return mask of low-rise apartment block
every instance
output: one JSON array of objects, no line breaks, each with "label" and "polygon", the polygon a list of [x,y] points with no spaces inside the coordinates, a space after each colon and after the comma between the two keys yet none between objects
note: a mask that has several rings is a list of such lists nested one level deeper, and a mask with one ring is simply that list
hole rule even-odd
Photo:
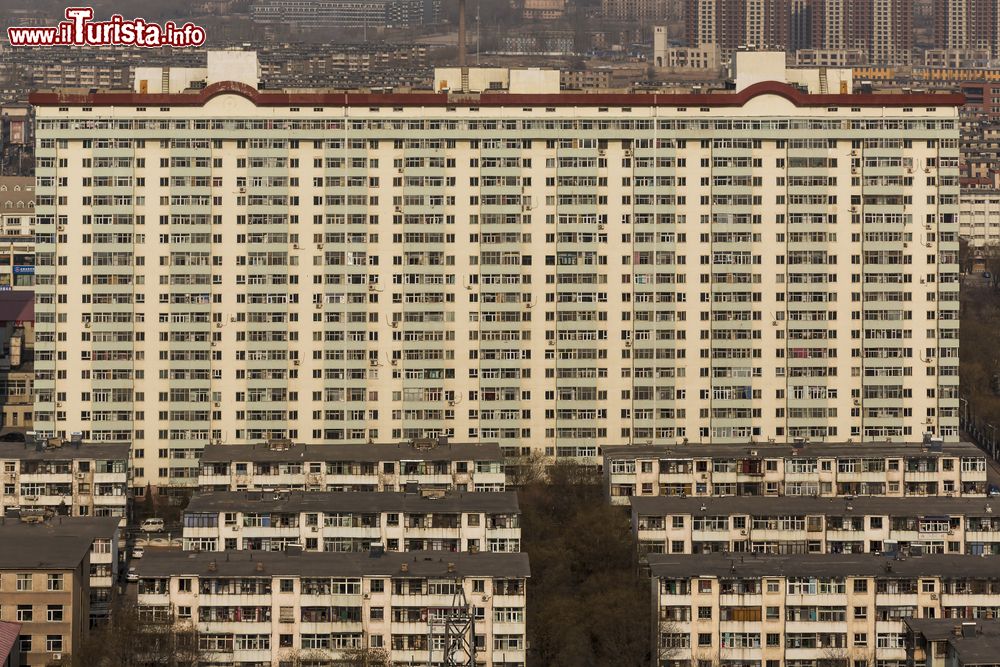
[{"label": "low-rise apartment block", "polygon": [[[498,444],[453,443],[435,440],[373,445],[309,445],[280,440],[273,440],[264,443],[248,445],[207,445],[201,455],[198,485],[202,491],[247,490],[366,491],[399,491],[416,486],[421,491],[449,490],[499,492],[505,489],[504,459]],[[185,472],[198,473],[198,468],[178,468],[177,473]],[[191,457],[197,461],[197,448]]]},{"label": "low-rise apartment block", "polygon": [[83,443],[77,440],[66,442],[59,438],[36,442],[30,433],[26,442],[0,442],[0,512],[16,508],[23,510],[47,510],[59,515],[76,516],[119,517],[123,524],[128,512],[129,448],[128,443]]},{"label": "low-rise apartment block", "polygon": [[661,496],[632,498],[632,527],[641,553],[673,553],[692,554],[722,552],[783,553],[899,553],[908,555],[945,554],[1000,555],[1000,504],[978,498],[958,498],[936,497],[919,499],[871,497],[843,498],[783,497],[670,498]]},{"label": "low-rise apartment block", "polygon": [[21,665],[47,665],[58,663],[78,646],[91,621],[107,613],[112,598],[117,559],[118,523],[111,519],[59,517],[45,520],[38,516],[0,518],[0,618],[21,622],[19,641]]},{"label": "low-rise apartment block", "polygon": [[613,504],[627,505],[631,496],[858,496],[923,497],[945,495],[983,497],[987,492],[986,454],[970,443],[944,443],[929,440],[923,444],[883,443],[876,447],[864,447],[851,443],[840,444],[816,443],[729,445],[635,446],[607,447],[603,448],[603,465],[606,484]]},{"label": "low-rise apartment block", "polygon": [[[4,291],[2,273],[0,273],[0,433],[7,434],[13,432],[26,433],[32,426],[35,333],[34,335],[34,294],[30,291]],[[0,270],[3,265],[2,247],[0,249]]]},{"label": "low-rise apartment block", "polygon": [[430,633],[431,623],[458,612],[468,612],[476,619],[470,643],[475,646],[476,664],[485,667],[523,667],[526,659],[526,583],[530,573],[527,554],[441,554],[437,552],[367,554],[349,553],[298,553],[294,550],[281,553],[234,552],[230,554],[175,552],[150,552],[139,562],[138,605],[143,620],[197,623],[200,647],[215,664],[279,665],[300,655],[324,665],[341,657],[344,650],[367,647],[388,649],[395,665],[441,664],[445,637]]},{"label": "low-rise apartment block", "polygon": [[307,551],[366,552],[380,547],[386,551],[520,552],[520,513],[516,493],[448,493],[438,497],[396,492],[314,492],[270,493],[249,491],[199,494],[192,499],[184,514],[183,546],[185,550],[218,551],[245,550],[281,551],[290,546],[298,546]]},{"label": "low-rise apartment block", "polygon": [[911,619],[905,621],[907,632],[906,648],[907,652],[907,664],[913,667],[994,667],[1000,663],[1000,621],[995,620],[973,619],[958,621],[947,619]]},{"label": "low-rise apartment block", "polygon": [[863,663],[885,667],[906,666],[906,619],[942,618],[953,619],[994,618],[1000,610],[1000,559],[957,555],[934,555],[900,560],[869,555],[756,556],[752,555],[649,555],[652,584],[656,661],[660,666],[703,665],[825,665],[843,667]]}]

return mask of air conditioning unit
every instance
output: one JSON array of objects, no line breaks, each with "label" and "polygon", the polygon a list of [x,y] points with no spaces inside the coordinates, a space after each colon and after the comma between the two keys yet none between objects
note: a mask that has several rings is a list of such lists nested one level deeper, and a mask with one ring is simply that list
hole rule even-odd
[{"label": "air conditioning unit", "polygon": [[321,309],[323,308],[323,304],[322,302],[318,302],[315,304],[315,308],[317,309]]},{"label": "air conditioning unit", "polygon": [[239,526],[237,525],[232,525],[231,528],[233,532],[238,532],[239,530]]},{"label": "air conditioning unit", "polygon": [[86,474],[82,472],[78,472],[76,475],[76,478],[79,479],[84,479],[86,478]]},{"label": "air conditioning unit", "polygon": [[392,359],[391,362],[391,366],[393,366],[394,367],[398,365],[398,360],[396,359]]},{"label": "air conditioning unit", "polygon": [[604,230],[605,228],[605,224],[598,224],[598,230]]},{"label": "air conditioning unit", "polygon": [[324,246],[323,247],[323,243],[317,243],[316,245],[316,249],[322,250]]},{"label": "air conditioning unit", "polygon": [[295,250],[299,250],[300,248],[299,244],[295,243],[294,245],[293,243],[293,249]]},{"label": "air conditioning unit", "polygon": [[65,225],[58,225],[57,227],[57,231],[61,231],[59,232],[65,231]]},{"label": "air conditioning unit", "polygon": [[239,193],[241,194],[245,194],[246,192],[246,188],[244,187],[240,187],[239,189]]},{"label": "air conditioning unit", "polygon": [[221,407],[221,406],[220,402],[215,402],[213,403],[214,407]]},{"label": "air conditioning unit", "polygon": [[300,366],[301,365],[301,361],[299,359],[295,359],[292,363],[296,366]]},{"label": "air conditioning unit", "polygon": [[373,292],[377,291],[377,284],[371,282],[368,286],[369,292]]},{"label": "air conditioning unit", "polygon": [[217,327],[215,328],[221,328],[223,327],[223,323],[221,322],[216,322],[215,326]]},{"label": "air conditioning unit", "polygon": [[449,400],[448,402],[448,406],[450,407],[454,407],[456,404],[457,403],[453,400]]},{"label": "air conditioning unit", "polygon": [[88,321],[84,323],[84,327],[89,329],[90,327],[91,329],[91,322]]},{"label": "air conditioning unit", "polygon": [[62,659],[62,654],[60,653],[52,653],[51,656],[51,661],[57,662],[61,663]]},{"label": "air conditioning unit", "polygon": [[316,526],[312,526],[311,528],[311,532],[315,533],[318,532],[318,527]]}]

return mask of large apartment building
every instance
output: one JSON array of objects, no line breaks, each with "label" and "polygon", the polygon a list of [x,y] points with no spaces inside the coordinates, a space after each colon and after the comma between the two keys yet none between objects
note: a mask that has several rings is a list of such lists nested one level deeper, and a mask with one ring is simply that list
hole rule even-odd
[{"label": "large apartment building", "polygon": [[308,551],[365,552],[380,548],[386,551],[517,552],[521,550],[520,513],[516,493],[451,493],[428,497],[413,493],[383,492],[314,492],[270,493],[249,491],[197,494],[184,511],[183,549],[188,550],[213,551],[249,550],[282,551],[292,544]]},{"label": "large apartment building", "polygon": [[602,445],[653,442],[742,442],[799,437],[876,442],[912,440],[928,430],[952,441],[958,430],[958,95],[808,95],[775,80],[720,94],[561,94],[544,85],[518,94],[284,92],[213,80],[178,94],[37,92],[37,315],[35,428],[44,434],[84,433],[86,440],[134,442],[136,485],[167,485],[174,452],[199,449],[209,442],[252,443],[271,438],[356,444],[444,436],[472,442],[499,442],[508,456],[536,452],[594,462]]},{"label": "large apartment building", "polygon": [[603,473],[611,504],[628,505],[632,497],[653,496],[797,496],[801,497],[872,496],[905,497],[956,496],[984,497],[988,493],[986,453],[970,443],[941,443],[883,444],[862,448],[850,443],[831,444],[798,442],[791,445],[768,444],[743,446],[719,445],[677,447],[657,446],[608,447],[604,449]]},{"label": "large apartment building", "polygon": [[678,667],[698,664],[741,665],[825,665],[847,667],[863,663],[885,667],[906,666],[906,622],[910,619],[962,619],[995,618],[1000,587],[1000,560],[959,555],[935,555],[899,560],[869,555],[754,556],[750,555],[649,555],[653,581],[654,647],[659,667]]},{"label": "large apartment building", "polygon": [[344,650],[370,647],[387,650],[394,665],[442,664],[446,639],[439,624],[432,633],[431,624],[470,610],[475,618],[473,631],[464,635],[475,649],[475,664],[487,667],[524,667],[526,659],[526,583],[530,573],[527,554],[445,554],[434,552],[374,555],[351,553],[264,553],[236,552],[225,554],[150,551],[138,564],[137,598],[141,620],[196,624],[200,649],[219,664],[260,665],[296,664],[300,660],[310,664],[331,664],[344,656]]},{"label": "large apartment building", "polygon": [[632,525],[641,553],[712,553],[716,552],[751,553],[897,553],[910,556],[938,553],[981,555],[1000,555],[1000,512],[994,513],[995,503],[978,498],[925,498],[921,499],[870,497],[835,498],[747,497],[701,498],[636,497],[632,501]]}]

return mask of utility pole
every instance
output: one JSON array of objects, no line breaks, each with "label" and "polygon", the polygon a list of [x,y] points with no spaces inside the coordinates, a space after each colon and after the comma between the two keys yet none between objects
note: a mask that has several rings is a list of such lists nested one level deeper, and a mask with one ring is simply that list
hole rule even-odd
[{"label": "utility pole", "polygon": [[[475,631],[474,614],[466,599],[461,578],[455,578],[455,588],[451,608],[427,608],[428,636],[428,665],[439,664],[443,667],[476,667]],[[435,663],[435,638],[444,638],[437,652],[443,652],[440,663]],[[449,571],[453,571],[453,565],[449,563]]]}]

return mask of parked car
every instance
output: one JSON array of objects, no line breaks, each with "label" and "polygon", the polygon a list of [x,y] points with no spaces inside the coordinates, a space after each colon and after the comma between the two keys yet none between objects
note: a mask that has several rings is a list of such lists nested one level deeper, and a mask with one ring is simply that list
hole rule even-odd
[{"label": "parked car", "polygon": [[1000,488],[996,485],[989,485],[988,490],[988,497],[996,497],[1000,496]]},{"label": "parked car", "polygon": [[135,546],[132,551],[132,559],[141,559],[144,554],[144,548],[141,546]]},{"label": "parked car", "polygon": [[145,520],[144,520],[140,526],[140,531],[147,533],[155,533],[162,532],[165,527],[165,523],[163,519],[159,518],[150,518]]},{"label": "parked car", "polygon": [[134,582],[138,581],[139,577],[136,568],[130,567],[127,573],[126,578],[128,582]]}]

